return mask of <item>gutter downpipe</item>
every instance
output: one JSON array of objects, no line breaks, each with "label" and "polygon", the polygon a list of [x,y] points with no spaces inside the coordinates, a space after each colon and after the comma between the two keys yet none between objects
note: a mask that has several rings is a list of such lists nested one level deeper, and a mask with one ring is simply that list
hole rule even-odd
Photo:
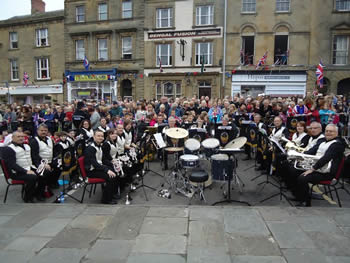
[{"label": "gutter downpipe", "polygon": [[224,27],[223,38],[224,36],[223,42],[224,40],[223,49],[223,59],[222,76],[222,87],[220,90],[220,97],[222,100],[222,96],[224,93],[226,82],[225,78],[226,66],[226,37],[227,19],[227,0],[225,0],[224,9]]}]

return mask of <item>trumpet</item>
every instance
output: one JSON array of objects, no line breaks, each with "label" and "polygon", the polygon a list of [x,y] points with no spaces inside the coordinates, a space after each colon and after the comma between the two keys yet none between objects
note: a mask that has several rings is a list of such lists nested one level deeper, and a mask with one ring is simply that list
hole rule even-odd
[{"label": "trumpet", "polygon": [[285,146],[286,150],[294,150],[298,152],[302,153],[307,149],[296,145],[295,142],[293,142],[284,137],[281,137],[282,142],[283,141],[288,143]]},{"label": "trumpet", "polygon": [[36,172],[39,176],[43,176],[45,170],[45,166],[48,164],[48,160],[44,159],[43,159],[38,167],[37,166]]},{"label": "trumpet", "polygon": [[[322,158],[322,156],[312,155],[300,153],[294,150],[288,150],[287,155],[287,160],[290,161],[294,161],[294,168],[300,170],[307,170],[312,169],[315,164],[318,160]],[[331,160],[330,162],[329,162],[319,169],[317,171],[321,173],[329,173],[331,168],[332,162]]]}]

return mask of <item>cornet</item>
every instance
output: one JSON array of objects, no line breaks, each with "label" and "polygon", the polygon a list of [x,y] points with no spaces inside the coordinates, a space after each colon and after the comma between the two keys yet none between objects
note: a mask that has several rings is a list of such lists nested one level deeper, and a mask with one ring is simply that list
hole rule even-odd
[{"label": "cornet", "polygon": [[36,170],[36,172],[39,176],[43,176],[45,170],[45,166],[48,164],[48,160],[44,159],[42,159],[40,164]]},{"label": "cornet", "polygon": [[122,163],[120,159],[119,158],[116,158],[112,159],[112,161],[113,167],[115,171],[116,172],[121,175],[120,176],[120,177],[124,177],[124,173],[122,167]]}]

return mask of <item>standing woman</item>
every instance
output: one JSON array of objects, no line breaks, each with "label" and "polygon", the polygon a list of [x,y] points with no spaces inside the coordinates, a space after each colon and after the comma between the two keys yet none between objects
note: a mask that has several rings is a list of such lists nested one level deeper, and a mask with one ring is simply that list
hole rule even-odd
[{"label": "standing woman", "polygon": [[91,130],[91,125],[89,120],[83,120],[80,126],[80,128],[78,134],[78,135],[82,135],[87,145],[91,142],[93,138],[93,133],[94,135],[92,128]]}]

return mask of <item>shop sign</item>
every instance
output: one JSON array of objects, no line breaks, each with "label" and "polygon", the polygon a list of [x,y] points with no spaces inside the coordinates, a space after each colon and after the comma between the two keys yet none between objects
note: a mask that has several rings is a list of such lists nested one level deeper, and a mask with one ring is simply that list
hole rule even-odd
[{"label": "shop sign", "polygon": [[90,96],[90,91],[79,91],[78,94],[80,96]]},{"label": "shop sign", "polygon": [[82,82],[87,81],[106,81],[110,80],[109,75],[75,75],[74,77],[74,81]]},{"label": "shop sign", "polygon": [[203,29],[199,30],[179,31],[168,31],[164,32],[148,33],[148,38],[151,39],[155,39],[172,38],[176,38],[193,37],[212,36],[221,35],[221,28],[217,28],[213,29]]}]

